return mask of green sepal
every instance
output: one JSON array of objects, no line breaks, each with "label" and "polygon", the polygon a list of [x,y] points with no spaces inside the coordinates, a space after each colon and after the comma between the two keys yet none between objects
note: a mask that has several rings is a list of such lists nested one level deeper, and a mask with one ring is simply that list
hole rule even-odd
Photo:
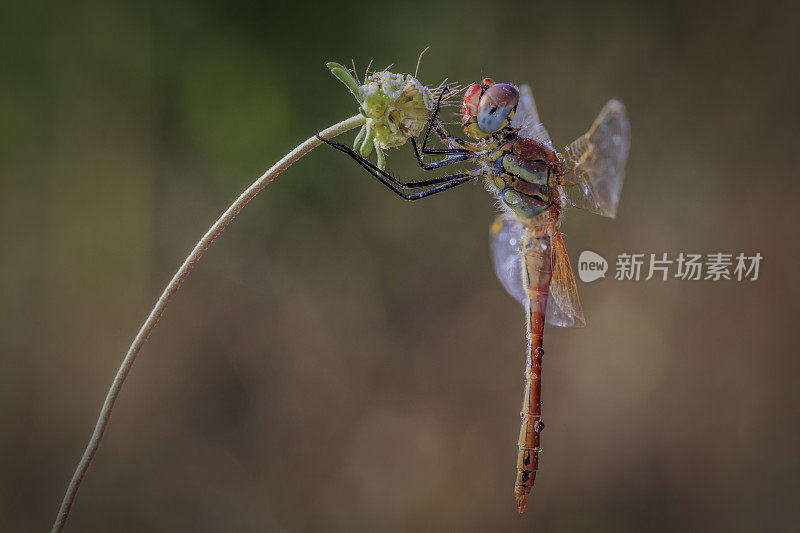
[{"label": "green sepal", "polygon": [[377,159],[377,165],[381,170],[385,170],[385,167],[386,163],[383,151],[377,146],[375,147]]},{"label": "green sepal", "polygon": [[358,150],[362,156],[367,157],[371,152],[374,146],[372,133],[370,124],[363,125],[365,132],[365,136],[363,142],[361,146]]},{"label": "green sepal", "polygon": [[360,148],[363,143],[366,132],[366,123],[360,129],[353,143],[353,149],[360,152]]},{"label": "green sepal", "polygon": [[359,86],[349,71],[349,70],[340,64],[333,62],[329,62],[325,65],[330,69],[331,73],[347,86],[350,91],[359,103],[362,103],[361,92]]}]

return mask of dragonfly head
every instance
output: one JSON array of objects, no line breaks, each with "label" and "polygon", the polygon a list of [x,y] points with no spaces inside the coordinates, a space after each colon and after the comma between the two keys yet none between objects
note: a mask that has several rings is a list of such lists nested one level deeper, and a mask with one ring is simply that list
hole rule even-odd
[{"label": "dragonfly head", "polygon": [[484,78],[481,84],[472,84],[467,88],[462,106],[462,123],[467,135],[477,139],[486,138],[508,125],[513,117],[519,101],[519,91],[510,84],[496,84],[491,78]]}]

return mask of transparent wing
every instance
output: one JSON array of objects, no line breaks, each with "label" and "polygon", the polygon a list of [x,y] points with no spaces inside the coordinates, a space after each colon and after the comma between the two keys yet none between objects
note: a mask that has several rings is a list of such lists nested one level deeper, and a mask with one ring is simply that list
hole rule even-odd
[{"label": "transparent wing", "polygon": [[[525,227],[516,218],[500,215],[495,219],[490,228],[490,246],[494,269],[499,280],[508,293],[523,306],[527,305],[528,297],[523,287],[523,259],[520,248]],[[586,325],[568,257],[559,231],[555,230],[551,245],[553,256],[553,277],[551,282],[546,315],[548,323],[562,327],[581,327]]]},{"label": "transparent wing", "polygon": [[552,143],[549,134],[539,119],[538,113],[530,86],[528,84],[524,84],[519,88],[520,98],[517,110],[511,122],[511,127],[515,129],[519,129],[519,135],[523,137],[536,140],[551,147]]},{"label": "transparent wing", "polygon": [[547,308],[547,319],[550,324],[562,327],[582,327],[586,324],[569,258],[560,232],[554,228],[551,240],[551,247],[553,258],[553,271]]},{"label": "transparent wing", "polygon": [[522,265],[522,256],[520,248],[524,227],[517,219],[501,215],[495,218],[490,228],[490,247],[495,273],[506,291],[516,300],[524,306],[528,298],[523,288]]},{"label": "transparent wing", "polygon": [[611,100],[604,107],[588,132],[566,148],[564,159],[566,172],[561,182],[563,197],[573,206],[604,216],[614,218],[616,214],[620,195],[624,179],[625,169],[630,143],[630,127],[625,107],[619,100]]}]

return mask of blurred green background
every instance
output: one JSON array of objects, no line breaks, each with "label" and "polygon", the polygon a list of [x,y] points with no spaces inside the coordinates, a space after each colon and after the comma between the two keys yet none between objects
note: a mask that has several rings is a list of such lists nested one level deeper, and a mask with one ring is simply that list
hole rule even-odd
[{"label": "blurred green background", "polygon": [[[0,530],[37,531],[48,529],[122,355],[164,285],[204,230],[253,179],[303,138],[357,111],[349,92],[323,67],[328,60],[413,72],[420,50],[430,45],[418,75],[425,82],[495,80],[532,83],[543,119],[559,147],[583,133],[608,97],[621,97],[631,114],[633,138],[628,174],[617,221],[571,211],[563,228],[572,258],[589,248],[613,260],[619,252],[760,252],[764,257],[758,282],[606,281],[579,285],[589,324],[584,330],[546,330],[543,455],[530,506],[520,518],[512,499],[524,350],[523,312],[494,279],[487,247],[487,228],[496,207],[477,183],[413,204],[401,201],[344,157],[330,149],[315,150],[267,188],[213,246],[171,306],[134,369],[68,523],[70,531],[771,531],[796,527],[800,476],[798,386],[798,110],[800,47],[797,6],[788,2],[703,3],[462,2],[455,4],[188,2],[143,4],[111,2],[5,2],[0,13],[0,188],[0,325]],[[399,176],[420,176],[408,147],[389,153],[389,168]]]}]

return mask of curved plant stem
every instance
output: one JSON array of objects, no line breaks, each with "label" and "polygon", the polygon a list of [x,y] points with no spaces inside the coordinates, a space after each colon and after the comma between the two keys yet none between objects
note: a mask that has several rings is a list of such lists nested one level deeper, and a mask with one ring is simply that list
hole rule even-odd
[{"label": "curved plant stem", "polygon": [[[275,164],[245,190],[210,228],[193,249],[166,287],[133,341],[109,389],[90,440],[68,486],[52,529],[53,533],[62,531],[67,519],[77,492],[102,438],[116,400],[127,376],[139,352],[158,322],[168,304],[210,245],[231,222],[246,204],[283,171],[304,155],[322,143],[315,137],[311,137],[302,143]],[[365,124],[365,118],[359,114],[324,130],[321,135],[329,138]]]}]

